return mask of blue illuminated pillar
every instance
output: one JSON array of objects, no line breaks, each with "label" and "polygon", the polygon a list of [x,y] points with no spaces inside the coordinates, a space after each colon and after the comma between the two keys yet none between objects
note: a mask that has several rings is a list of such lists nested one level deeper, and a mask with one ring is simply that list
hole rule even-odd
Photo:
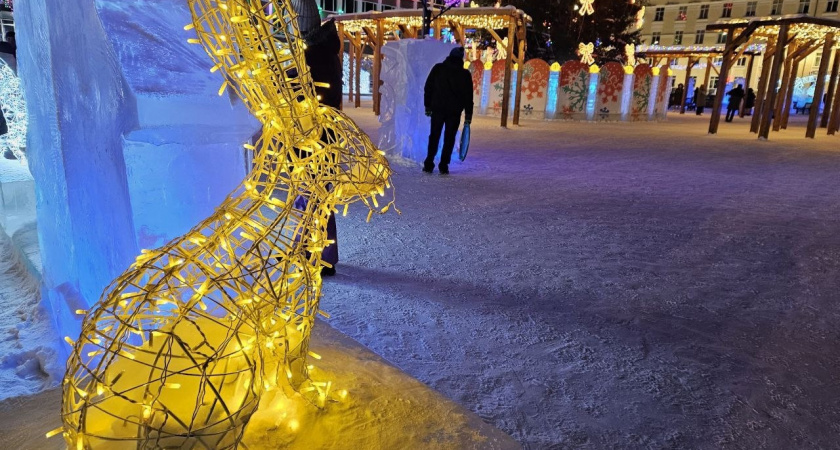
[{"label": "blue illuminated pillar", "polygon": [[489,104],[489,98],[491,87],[492,63],[489,62],[484,65],[484,71],[482,81],[481,93],[480,108],[480,115],[487,115],[487,112]]},{"label": "blue illuminated pillar", "polygon": [[516,96],[515,94],[517,86],[517,78],[519,74],[519,66],[515,63],[513,67],[511,79],[511,91],[512,95],[510,96],[510,100],[509,109],[512,114],[515,109],[515,100]]},{"label": "blue illuminated pillar", "polygon": [[648,102],[648,120],[655,120],[656,102],[656,98],[659,86],[660,71],[658,67],[654,67],[653,70],[652,84],[651,85]]},{"label": "blue illuminated pillar", "polygon": [[589,79],[588,92],[586,104],[586,119],[593,122],[595,114],[595,108],[597,93],[597,88],[599,77],[599,69],[597,65],[591,65],[589,71]]},{"label": "blue illuminated pillar", "polygon": [[556,112],[558,99],[559,79],[561,66],[556,62],[551,65],[548,86],[546,110],[545,115],[546,119],[554,119],[556,116]]},{"label": "blue illuminated pillar", "polygon": [[633,91],[634,75],[632,66],[625,66],[625,71],[621,102],[621,120],[626,122],[629,118]]}]

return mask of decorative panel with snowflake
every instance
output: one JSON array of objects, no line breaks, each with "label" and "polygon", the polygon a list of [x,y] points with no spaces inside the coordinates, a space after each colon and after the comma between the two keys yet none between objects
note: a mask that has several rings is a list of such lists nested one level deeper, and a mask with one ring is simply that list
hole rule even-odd
[{"label": "decorative panel with snowflake", "polygon": [[479,59],[470,63],[469,70],[471,74],[472,78],[473,88],[473,94],[474,104],[478,107],[481,101],[481,94],[484,71],[484,67],[482,62]]},{"label": "decorative panel with snowflake", "polygon": [[630,121],[644,121],[648,119],[648,108],[653,78],[651,65],[646,64],[640,64],[634,70],[634,82],[630,110]]},{"label": "decorative panel with snowflake", "polygon": [[624,77],[625,73],[622,64],[615,62],[608,62],[601,67],[598,85],[596,94],[595,115],[595,120],[620,120],[621,116],[621,98],[624,85]]},{"label": "decorative panel with snowflake", "polygon": [[522,69],[522,85],[521,102],[522,114],[526,116],[535,113],[544,113],[546,106],[550,67],[548,63],[540,59],[531,59],[525,63]]},{"label": "decorative panel with snowflake", "polygon": [[656,103],[654,111],[654,120],[665,120],[667,113],[668,100],[670,96],[672,84],[672,77],[668,75],[669,67],[664,65],[660,69],[658,81],[658,87],[656,97]]},{"label": "decorative panel with snowflake", "polygon": [[[500,115],[501,113],[501,108],[504,89],[505,67],[506,60],[498,60],[493,63],[491,75],[491,84],[489,96],[489,114]],[[513,95],[513,90],[511,90],[511,94]]]},{"label": "decorative panel with snowflake", "polygon": [[558,95],[558,113],[560,118],[567,120],[584,120],[586,117],[586,103],[588,95],[589,79],[589,66],[578,61],[570,61],[563,64],[560,74],[560,83]]}]

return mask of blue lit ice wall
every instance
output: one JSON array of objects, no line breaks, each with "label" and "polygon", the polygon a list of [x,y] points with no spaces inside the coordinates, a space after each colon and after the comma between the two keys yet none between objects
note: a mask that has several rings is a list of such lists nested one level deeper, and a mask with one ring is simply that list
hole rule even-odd
[{"label": "blue lit ice wall", "polygon": [[155,247],[179,235],[208,215],[245,176],[245,163],[241,145],[259,128],[241,104],[217,93],[221,81],[218,75],[209,73],[209,61],[201,48],[185,43],[190,36],[182,27],[191,21],[186,3],[167,0],[75,0],[71,2],[32,0],[16,5],[20,69],[30,110],[29,155],[37,191],[39,228],[46,294],[61,335],[77,335],[80,317],[73,313],[94,303],[108,284],[133,261],[140,248]]},{"label": "blue lit ice wall", "polygon": [[16,4],[16,11],[19,71],[28,103],[29,125],[27,150],[30,168],[36,183],[37,213],[45,294],[60,334],[76,336],[80,328],[75,309],[85,309],[98,298],[104,287],[133,260],[138,251],[136,243],[121,141],[122,134],[136,127],[138,122],[134,97],[122,75],[118,62],[98,19],[93,0],[56,1],[46,0],[30,0]]}]

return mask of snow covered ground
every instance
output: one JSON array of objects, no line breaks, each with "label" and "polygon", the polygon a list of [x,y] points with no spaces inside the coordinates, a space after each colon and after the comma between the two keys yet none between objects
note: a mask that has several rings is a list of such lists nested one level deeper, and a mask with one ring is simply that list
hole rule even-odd
[{"label": "snow covered ground", "polygon": [[[708,117],[670,115],[669,123],[550,123],[524,120],[521,128],[499,129],[498,119],[476,118],[472,144],[466,164],[452,164],[450,176],[426,175],[416,168],[397,167],[395,182],[401,216],[391,214],[364,224],[366,212],[360,207],[338,221],[341,259],[336,277],[325,282],[323,308],[332,314],[331,324],[443,394],[464,405],[532,449],[589,448],[836,448],[840,439],[840,290],[840,137],[819,136],[807,141],[800,121],[764,143],[748,132],[746,118],[722,124],[719,135],[707,135]],[[348,111],[373,135],[378,125],[368,109]]]},{"label": "snow covered ground", "polygon": [[[529,449],[601,448],[834,448],[840,440],[840,312],[838,282],[840,271],[840,136],[805,140],[801,122],[761,143],[745,130],[745,122],[723,123],[720,135],[706,135],[707,119],[672,115],[669,123],[550,123],[524,120],[521,128],[499,129],[497,119],[476,118],[470,156],[465,164],[453,163],[450,177],[422,174],[419,169],[395,166],[398,203],[403,215],[389,214],[365,223],[366,211],[358,206],[339,222],[341,260],[337,276],[325,282],[323,308],[333,315],[329,323],[420,380],[505,431]],[[36,317],[37,295],[29,277],[0,248],[3,331],[13,334],[12,322],[44,343],[56,339],[48,329],[26,328],[26,318]],[[18,424],[8,430],[41,447],[44,419],[56,420],[56,392],[0,405],[1,413],[14,414],[26,405],[29,430]],[[18,372],[8,362],[0,371],[4,391],[38,370]],[[349,111],[374,136],[378,124],[368,109]],[[337,369],[349,364],[340,353],[323,349],[324,364]],[[358,380],[390,379],[387,367],[372,365]],[[49,378],[28,378],[27,391],[37,390]],[[401,414],[424,407],[388,403]],[[365,409],[384,406],[374,399]],[[8,347],[0,360],[11,361]]]}]

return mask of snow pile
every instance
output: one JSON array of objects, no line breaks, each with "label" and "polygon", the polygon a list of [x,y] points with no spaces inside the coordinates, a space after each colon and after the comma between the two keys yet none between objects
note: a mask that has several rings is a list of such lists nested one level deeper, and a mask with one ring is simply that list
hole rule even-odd
[{"label": "snow pile", "polygon": [[38,392],[56,383],[63,371],[63,364],[58,361],[56,347],[59,340],[53,329],[53,324],[40,303],[39,281],[30,274],[24,262],[12,244],[12,241],[0,226],[0,306],[0,388],[0,400]]}]

